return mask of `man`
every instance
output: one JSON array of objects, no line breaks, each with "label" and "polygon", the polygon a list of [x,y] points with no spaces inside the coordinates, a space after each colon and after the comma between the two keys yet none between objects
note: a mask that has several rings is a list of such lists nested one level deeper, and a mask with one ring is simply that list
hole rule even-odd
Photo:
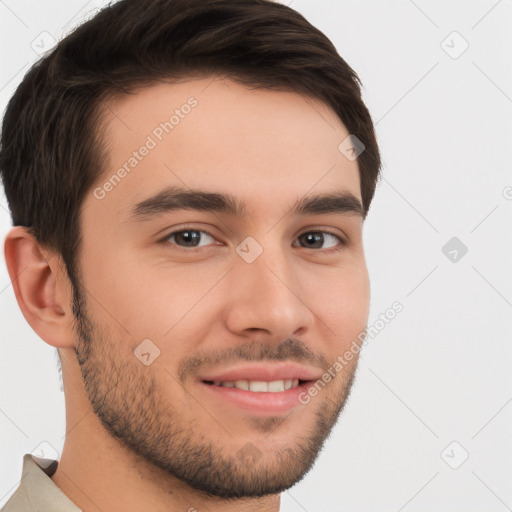
[{"label": "man", "polygon": [[[63,40],[28,72],[9,104],[3,122],[0,168],[14,226],[5,238],[5,257],[19,308],[36,333],[59,352],[65,393],[67,433],[60,461],[25,456],[21,483],[3,511],[33,510],[130,512],[137,510],[279,511],[280,493],[300,481],[311,468],[347,401],[357,368],[358,350],[351,350],[362,338],[368,319],[370,290],[361,232],[379,177],[380,159],[371,118],[361,98],[358,77],[325,37],[292,8],[265,0],[124,0],[107,7]],[[340,359],[350,349],[354,357]]]}]

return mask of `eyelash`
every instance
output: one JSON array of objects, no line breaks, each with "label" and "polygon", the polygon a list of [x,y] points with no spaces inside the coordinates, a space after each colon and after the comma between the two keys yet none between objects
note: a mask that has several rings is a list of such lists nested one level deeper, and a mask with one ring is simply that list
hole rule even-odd
[{"label": "eyelash", "polygon": [[[327,254],[336,253],[342,250],[346,247],[347,243],[343,238],[336,234],[329,231],[321,230],[309,230],[311,231],[306,231],[298,235],[297,239],[298,238],[306,234],[316,233],[326,234],[334,237],[339,240],[339,245],[333,248],[327,249],[311,249],[318,252],[321,251]],[[215,239],[215,236],[207,231],[190,227],[186,227],[179,230],[170,233],[160,240],[161,243],[165,244],[169,243],[169,239],[178,234],[190,231],[193,231],[207,234],[209,236]],[[200,247],[196,247],[188,248],[184,247],[174,244],[181,249],[187,252],[196,252],[202,248]],[[302,247],[306,249],[308,247]]]}]

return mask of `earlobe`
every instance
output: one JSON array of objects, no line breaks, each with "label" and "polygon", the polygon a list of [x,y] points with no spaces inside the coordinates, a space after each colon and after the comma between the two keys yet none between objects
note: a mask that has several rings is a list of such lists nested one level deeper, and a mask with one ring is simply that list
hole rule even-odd
[{"label": "earlobe", "polygon": [[71,313],[65,290],[65,273],[61,272],[58,265],[57,257],[46,252],[38,243],[25,227],[16,226],[9,231],[4,242],[4,255],[12,286],[19,306],[25,318],[39,337],[52,346],[61,348],[73,346],[73,336],[70,318]]}]

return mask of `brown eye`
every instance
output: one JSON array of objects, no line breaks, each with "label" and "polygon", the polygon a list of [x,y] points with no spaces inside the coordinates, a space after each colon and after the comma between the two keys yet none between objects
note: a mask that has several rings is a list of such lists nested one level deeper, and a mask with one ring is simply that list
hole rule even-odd
[{"label": "brown eye", "polygon": [[186,248],[195,248],[200,247],[208,244],[199,245],[201,241],[209,238],[213,239],[213,236],[206,232],[206,231],[194,229],[183,229],[185,230],[175,231],[171,233],[162,240],[162,242],[171,242],[175,245]]},{"label": "brown eye", "polygon": [[[345,241],[339,236],[329,232],[323,231],[310,231],[299,236],[298,239],[304,244],[303,247],[314,249],[322,249],[329,252],[340,250],[345,246]],[[324,243],[330,244],[330,247],[325,248]]]}]

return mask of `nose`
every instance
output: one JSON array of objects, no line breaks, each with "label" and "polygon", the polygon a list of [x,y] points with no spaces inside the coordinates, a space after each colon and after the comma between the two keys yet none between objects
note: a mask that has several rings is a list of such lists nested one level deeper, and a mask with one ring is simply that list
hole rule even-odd
[{"label": "nose", "polygon": [[293,336],[302,336],[312,327],[315,316],[310,308],[306,288],[302,287],[298,265],[292,262],[283,249],[275,250],[271,254],[267,247],[255,261],[249,263],[242,258],[235,258],[234,268],[229,274],[229,299],[225,317],[227,327],[233,333],[259,341],[272,340],[278,342]]}]

